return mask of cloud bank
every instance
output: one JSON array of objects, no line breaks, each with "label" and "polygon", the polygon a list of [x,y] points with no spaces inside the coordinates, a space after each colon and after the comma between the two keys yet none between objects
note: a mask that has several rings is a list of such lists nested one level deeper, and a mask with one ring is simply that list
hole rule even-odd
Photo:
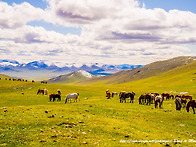
[{"label": "cloud bank", "polygon": [[[93,62],[119,64],[125,63],[132,64],[144,64],[159,60],[166,59],[177,56],[186,55],[196,55],[193,51],[196,44],[196,14],[186,11],[173,10],[167,11],[159,8],[153,9],[146,9],[145,4],[141,4],[136,0],[71,0],[47,0],[48,6],[45,10],[33,7],[33,6],[26,2],[19,4],[8,5],[6,2],[0,2],[0,48],[1,58],[6,59],[16,59],[20,61],[27,62],[34,60],[42,60],[54,62],[73,63],[91,63]],[[44,21],[58,26],[69,27],[81,27],[81,35],[69,34],[63,34],[48,30],[42,26],[31,26],[27,24],[34,21]]]}]

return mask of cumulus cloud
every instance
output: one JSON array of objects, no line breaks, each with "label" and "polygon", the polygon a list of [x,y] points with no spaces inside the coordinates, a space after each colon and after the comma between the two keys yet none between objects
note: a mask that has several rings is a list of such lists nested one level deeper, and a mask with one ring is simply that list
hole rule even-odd
[{"label": "cumulus cloud", "polygon": [[45,16],[43,15],[45,15],[43,10],[39,8],[36,8],[29,4],[30,3],[25,2],[21,4],[14,4],[11,6],[4,2],[1,2],[0,0],[0,28],[16,28],[20,27],[24,25],[29,21],[38,20]]},{"label": "cumulus cloud", "polygon": [[[26,61],[39,60],[46,60],[58,62],[74,62],[87,63],[91,62],[118,63],[145,64],[154,61],[181,55],[187,55],[191,53],[191,49],[187,45],[191,45],[196,44],[196,14],[186,11],[172,10],[168,12],[160,8],[152,9],[146,9],[144,3],[140,7],[140,3],[136,0],[72,0],[46,0],[48,3],[48,7],[44,10],[34,7],[26,2],[19,4],[8,5],[6,2],[0,2],[0,51],[3,58],[8,58]],[[56,25],[60,25],[66,27],[81,27],[81,35],[66,34],[66,35],[52,31],[48,31],[43,26],[35,27],[27,25],[28,22],[40,20]]]}]

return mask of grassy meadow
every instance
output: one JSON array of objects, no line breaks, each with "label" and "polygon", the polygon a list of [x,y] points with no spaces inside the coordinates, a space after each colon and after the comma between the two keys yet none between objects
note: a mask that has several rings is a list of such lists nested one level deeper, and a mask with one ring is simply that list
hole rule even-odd
[{"label": "grassy meadow", "polygon": [[[93,84],[81,85],[75,84],[71,85],[55,84],[45,84],[28,82],[10,81],[3,79],[0,80],[0,146],[119,146],[192,146],[196,146],[196,117],[191,109],[187,114],[185,107],[180,111],[175,111],[175,105],[173,100],[168,100],[163,102],[163,109],[155,109],[153,105],[138,105],[138,99],[141,94],[148,92],[157,92],[159,93],[168,92],[175,95],[181,92],[187,92],[192,95],[194,100],[196,97],[196,73],[194,68],[187,71],[183,71],[179,68],[160,75],[138,81],[116,85],[107,85],[97,82]],[[134,103],[120,103],[117,95],[110,99],[106,99],[105,94],[105,89],[110,89],[110,91],[135,91],[136,94]],[[49,102],[49,96],[36,94],[39,88],[43,89],[47,87],[49,94],[56,93],[59,88],[62,93],[62,101]],[[64,100],[67,94],[72,92],[76,92],[80,93],[79,102],[65,104]]]}]

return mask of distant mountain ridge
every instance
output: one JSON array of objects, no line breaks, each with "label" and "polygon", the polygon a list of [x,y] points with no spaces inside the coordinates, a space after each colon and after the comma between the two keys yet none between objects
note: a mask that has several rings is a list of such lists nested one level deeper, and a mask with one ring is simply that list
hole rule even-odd
[{"label": "distant mountain ridge", "polygon": [[162,61],[157,61],[146,65],[142,67],[132,68],[134,69],[128,70],[122,70],[111,75],[89,79],[83,82],[79,82],[82,84],[87,84],[99,82],[99,83],[101,82],[104,84],[120,84],[143,79],[150,77],[159,75],[160,74],[168,71],[182,66],[190,63],[196,60],[196,56],[182,56]]},{"label": "distant mountain ridge", "polygon": [[136,67],[141,67],[144,65],[134,65],[124,64],[118,65],[104,64],[94,63],[88,64],[78,65],[74,63],[68,64],[70,63],[65,63],[64,66],[57,66],[55,63],[51,64],[47,64],[46,62],[42,61],[35,61],[27,63],[19,63],[18,61],[12,60],[0,60],[0,73],[12,76],[23,78],[40,78],[38,79],[45,78],[50,78],[55,77],[62,74],[66,74],[77,71],[82,70],[86,71],[92,74],[93,75],[98,75],[102,76],[106,75],[110,75],[116,72],[126,69],[132,69]]}]

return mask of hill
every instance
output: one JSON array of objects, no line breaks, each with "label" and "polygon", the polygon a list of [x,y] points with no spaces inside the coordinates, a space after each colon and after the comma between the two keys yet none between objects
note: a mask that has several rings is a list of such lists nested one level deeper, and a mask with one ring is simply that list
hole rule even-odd
[{"label": "hill", "polygon": [[11,77],[3,74],[0,74],[0,78],[9,78]]},{"label": "hill", "polygon": [[173,58],[172,59],[154,62],[146,65],[147,66],[135,68],[131,70],[123,70],[114,74],[103,77],[102,77],[95,78],[91,79],[86,80],[88,81],[80,82],[80,84],[90,84],[94,83],[111,84],[120,84],[143,79],[151,77],[160,75],[160,74],[168,71],[188,64],[196,60],[196,57],[194,56],[183,56],[179,57]]},{"label": "hill", "polygon": [[95,76],[91,74],[90,73],[83,70],[81,70],[67,74],[58,76],[59,77],[52,78],[47,81],[49,83],[59,83],[64,84],[73,83],[86,80]]},{"label": "hill", "polygon": [[[176,111],[174,100],[165,100],[163,103],[163,109],[155,109],[154,105],[138,105],[138,97],[145,92],[155,91],[159,93],[166,91],[175,91],[173,90],[184,91],[188,90],[189,94],[192,94],[195,100],[196,94],[196,67],[196,61],[194,61],[160,74],[157,76],[152,76],[148,78],[132,82],[114,85],[98,85],[100,84],[86,86],[54,84],[43,84],[36,82],[9,81],[4,79],[0,80],[0,117],[1,123],[0,146],[50,146],[125,146],[132,146],[136,147],[147,146],[154,146],[158,147],[169,146],[195,146],[196,135],[195,130],[195,125],[196,119],[191,108],[189,114],[184,107],[180,111]],[[105,94],[106,88],[117,91],[124,90],[134,90],[136,94],[134,103],[119,103],[119,98],[116,96],[110,99],[106,99]],[[38,89],[42,89],[47,88],[49,94],[57,92],[57,89],[61,89],[62,95],[62,101],[49,102],[49,96],[36,94]],[[65,104],[64,99],[68,93],[74,92],[80,93],[79,101]]]}]

